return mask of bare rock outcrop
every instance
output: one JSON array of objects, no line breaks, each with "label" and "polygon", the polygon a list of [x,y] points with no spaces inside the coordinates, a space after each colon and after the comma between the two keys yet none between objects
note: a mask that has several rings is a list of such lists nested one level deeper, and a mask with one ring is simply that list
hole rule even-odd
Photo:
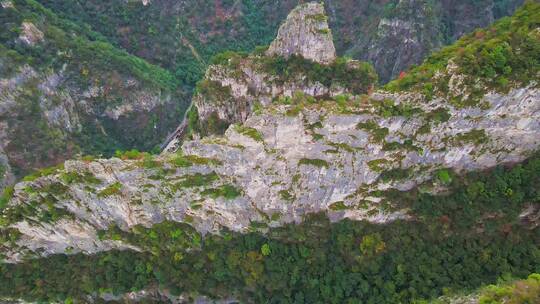
[{"label": "bare rock outcrop", "polygon": [[32,46],[44,40],[44,34],[31,22],[23,22],[21,25],[21,33],[19,37],[19,40],[24,43],[30,46]]},{"label": "bare rock outcrop", "polygon": [[[370,86],[370,70],[355,62],[336,62],[325,65],[311,61],[272,61],[277,58],[256,55],[223,57],[223,64],[210,68],[206,79],[198,86],[199,98],[194,101],[202,117],[213,108],[226,119],[237,119],[241,123],[228,126],[223,136],[208,136],[184,142],[175,153],[163,153],[159,156],[128,154],[121,158],[72,160],[33,179],[28,179],[16,185],[14,194],[0,214],[0,234],[5,241],[0,244],[0,254],[6,261],[15,262],[27,257],[60,253],[92,253],[114,249],[139,250],[135,243],[106,235],[107,231],[130,233],[142,227],[148,228],[165,221],[182,223],[196,235],[217,234],[224,229],[238,232],[261,231],[291,223],[300,223],[309,214],[325,212],[332,221],[347,219],[385,223],[399,219],[412,219],[416,215],[395,195],[395,191],[408,191],[422,184],[422,192],[443,193],[448,185],[437,177],[443,171],[453,171],[459,174],[522,161],[540,149],[540,91],[536,79],[514,84],[503,91],[495,91],[477,78],[475,103],[462,103],[469,95],[470,87],[456,69],[453,61],[433,75],[432,80],[449,79],[446,88],[429,97],[414,88],[391,91],[364,92]],[[346,74],[360,69],[356,78],[342,86],[334,85],[340,74]],[[537,208],[523,212],[522,221],[537,223]],[[316,70],[330,68],[326,75],[314,74],[302,69],[317,63]],[[285,76],[275,70],[291,72]],[[342,87],[342,93],[330,93]]]},{"label": "bare rock outcrop", "polygon": [[[6,257],[11,261],[18,261],[24,252],[47,254],[70,252],[84,252],[89,253],[117,248],[127,248],[128,244],[97,239],[98,232],[114,225],[127,232],[136,225],[148,227],[166,220],[188,223],[202,234],[219,232],[223,227],[242,232],[301,221],[309,213],[326,212],[331,220],[336,221],[346,218],[382,223],[410,216],[405,206],[375,194],[390,189],[406,191],[432,178],[441,169],[451,169],[460,172],[485,169],[503,163],[519,162],[540,148],[540,91],[532,85],[514,90],[505,95],[490,93],[483,98],[483,108],[455,108],[445,99],[435,99],[429,103],[417,102],[415,94],[393,94],[379,92],[366,101],[357,96],[338,106],[335,101],[307,102],[301,105],[271,104],[260,113],[253,113],[242,126],[230,126],[224,137],[211,137],[184,142],[181,153],[160,155],[152,160],[125,160],[67,161],[65,168],[31,182],[19,183],[15,188],[15,194],[0,219],[21,235]],[[413,115],[386,116],[378,113],[382,100],[392,102],[397,107],[408,104],[417,107]],[[51,206],[34,202],[53,201],[58,219],[45,223],[34,224],[41,218],[50,218]],[[30,216],[20,216],[21,212],[34,205],[38,208]]]},{"label": "bare rock outcrop", "polygon": [[[313,2],[300,5],[292,11],[281,27],[275,40],[264,53],[255,53],[247,56],[240,54],[228,53],[222,54],[220,60],[209,67],[204,78],[198,85],[198,89],[192,100],[192,109],[197,113],[199,126],[198,136],[215,134],[222,135],[228,125],[236,123],[243,123],[249,116],[257,105],[267,106],[278,97],[290,98],[297,94],[303,94],[317,99],[347,94],[364,94],[371,90],[378,78],[370,65],[354,60],[337,57],[323,4]],[[163,145],[164,151],[171,152],[178,150],[185,134],[187,122],[185,121],[167,140]]]},{"label": "bare rock outcrop", "polygon": [[102,41],[95,41],[87,28],[74,26],[43,7],[38,2],[0,1],[1,21],[3,31],[0,55],[0,190],[26,175],[43,168],[57,165],[79,154],[97,154],[110,155],[117,149],[132,149],[149,150],[178,123],[178,118],[184,111],[187,94],[173,81],[170,73],[124,52]]},{"label": "bare rock outcrop", "polygon": [[290,13],[286,20],[279,29],[277,37],[272,43],[266,54],[270,56],[276,55],[288,58],[294,54],[319,63],[329,63],[336,59],[336,53],[331,32],[329,28],[323,3],[311,2],[299,6]]}]

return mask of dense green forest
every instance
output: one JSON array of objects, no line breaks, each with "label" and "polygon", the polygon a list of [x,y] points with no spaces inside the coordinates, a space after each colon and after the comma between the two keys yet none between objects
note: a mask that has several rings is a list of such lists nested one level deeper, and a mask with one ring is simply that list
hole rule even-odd
[{"label": "dense green forest", "polygon": [[[238,0],[200,1],[196,0],[178,1],[164,0],[152,1],[145,5],[140,1],[113,0],[109,1],[93,0],[80,1],[48,0],[38,0],[41,4],[66,18],[85,26],[90,26],[117,46],[126,49],[131,53],[163,67],[174,73],[181,82],[192,87],[201,77],[212,56],[227,50],[242,51],[252,51],[257,45],[268,45],[275,36],[279,25],[291,9],[303,1],[293,0]],[[379,34],[378,26],[381,19],[398,19],[413,23],[417,27],[411,34],[422,43],[416,54],[407,55],[417,58],[398,58],[403,61],[417,63],[430,52],[454,41],[466,31],[470,31],[477,27],[486,26],[490,21],[485,14],[491,15],[496,19],[512,14],[515,8],[522,4],[523,0],[455,0],[433,1],[429,0],[413,1],[383,0],[379,1],[363,0],[346,1],[326,1],[325,4],[338,53],[373,63],[384,83],[392,79],[392,70],[397,60],[394,47],[400,37],[388,37]],[[381,51],[372,53],[374,47]]]},{"label": "dense green forest", "polygon": [[[13,61],[15,65],[8,67],[12,70],[25,63],[40,69],[47,69],[56,68],[67,61],[80,69],[86,67],[88,74],[95,70],[106,71],[121,71],[126,74],[131,74],[161,88],[174,89],[176,85],[174,76],[165,70],[151,64],[124,51],[114,47],[100,34],[91,30],[87,27],[58,17],[55,13],[45,8],[38,2],[31,0],[15,0],[13,9],[3,9],[0,13],[2,23],[6,28],[0,32],[0,43],[9,50],[3,50]],[[39,45],[29,48],[17,43],[17,38],[21,32],[20,26],[22,22],[33,22],[41,27],[46,39],[46,45]]]},{"label": "dense green forest", "polygon": [[[416,189],[399,196],[401,203],[411,209],[414,219],[381,225],[358,221],[329,222],[325,214],[311,215],[303,224],[270,229],[266,235],[256,232],[241,234],[225,231],[221,234],[203,237],[186,224],[165,222],[151,228],[135,227],[129,234],[114,227],[100,234],[101,238],[121,239],[145,249],[145,252],[115,251],[91,255],[57,255],[13,265],[7,264],[0,266],[0,296],[44,301],[82,299],[83,295],[98,292],[120,293],[155,286],[166,288],[175,294],[187,292],[217,297],[234,296],[247,303],[408,303],[416,300],[430,299],[457,291],[469,290],[494,282],[501,276],[525,278],[531,273],[540,271],[540,230],[518,214],[530,206],[539,206],[540,155],[536,154],[523,163],[512,166],[501,166],[485,172],[476,172],[461,176],[451,172],[439,174],[437,178]],[[447,194],[433,195],[421,189],[442,182],[450,187]],[[396,193],[388,192],[379,195],[395,198]],[[5,235],[3,242],[9,242],[9,235]]]},{"label": "dense green forest", "polygon": [[[90,25],[117,46],[159,65],[172,72],[179,81],[188,88],[192,88],[197,81],[201,79],[212,56],[225,50],[252,51],[256,46],[269,44],[275,36],[280,23],[294,6],[292,2],[281,7],[278,15],[274,9],[256,1],[210,1],[188,1],[184,3],[176,3],[172,1],[164,1],[144,6],[141,1],[69,1],[43,0],[40,3],[83,27]],[[238,16],[234,11],[237,6],[242,7],[242,14]]]}]

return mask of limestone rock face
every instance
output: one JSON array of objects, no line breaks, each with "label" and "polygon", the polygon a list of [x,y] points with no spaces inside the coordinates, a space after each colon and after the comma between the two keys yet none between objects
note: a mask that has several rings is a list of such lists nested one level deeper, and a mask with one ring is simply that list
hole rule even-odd
[{"label": "limestone rock face", "polygon": [[326,4],[330,19],[330,25],[336,38],[336,48],[338,52],[359,60],[367,61],[373,64],[379,76],[381,83],[385,83],[395,78],[414,64],[419,65],[431,53],[453,42],[463,35],[487,26],[496,20],[506,15],[511,15],[516,8],[523,4],[523,0],[506,1],[504,5],[495,0],[476,1],[454,0],[433,1],[417,0],[402,0],[391,3],[385,2],[377,2],[381,6],[386,6],[391,9],[381,14],[370,14],[377,5],[374,1],[362,0],[350,2],[346,1],[326,0]]},{"label": "limestone rock face", "polygon": [[[161,154],[149,167],[141,160],[125,160],[67,161],[64,169],[31,182],[21,182],[15,188],[15,195],[3,212],[4,221],[17,217],[18,210],[52,195],[56,208],[66,215],[55,221],[41,224],[35,219],[49,210],[45,204],[38,208],[35,214],[9,224],[9,228],[17,230],[20,234],[15,246],[3,251],[9,261],[18,261],[27,253],[48,254],[70,252],[90,253],[117,248],[135,248],[129,244],[97,238],[97,232],[115,225],[126,231],[137,225],[148,227],[166,220],[188,223],[202,234],[219,232],[222,227],[245,233],[254,227],[271,227],[302,221],[306,214],[326,211],[331,220],[336,221],[346,218],[382,223],[410,217],[405,206],[376,194],[391,189],[406,191],[432,178],[438,170],[448,168],[461,172],[488,168],[499,164],[521,161],[540,147],[540,90],[532,85],[510,91],[507,95],[489,93],[482,100],[483,108],[455,108],[446,100],[438,98],[427,103],[418,101],[415,93],[390,94],[385,92],[374,93],[369,101],[355,97],[338,107],[334,101],[303,104],[295,115],[291,115],[298,105],[272,104],[249,116],[243,126],[230,126],[223,137],[209,137],[183,143],[181,154]],[[413,115],[389,117],[379,113],[378,104],[383,101],[398,105],[408,104],[417,107]],[[83,178],[64,178],[75,174],[93,176],[91,184]],[[174,161],[179,157],[194,159],[192,163]],[[400,171],[399,178],[386,173]],[[433,119],[437,116],[446,116],[446,119]],[[435,191],[442,185],[434,185]]]},{"label": "limestone rock face", "polygon": [[[196,109],[201,123],[208,133],[202,135],[223,134],[218,131],[213,131],[207,127],[209,120],[214,119],[227,126],[236,123],[243,123],[253,111],[254,104],[259,104],[265,106],[270,104],[276,98],[281,96],[289,98],[299,93],[316,98],[331,97],[352,92],[337,83],[329,85],[308,79],[305,75],[299,74],[290,79],[284,80],[278,75],[273,75],[264,71],[260,65],[252,58],[243,59],[234,67],[219,65],[210,66],[202,83],[209,86],[208,90],[196,93],[191,101]],[[181,125],[169,140],[164,150],[168,152],[174,152],[179,149],[185,130]],[[351,61],[351,65],[356,64]]]},{"label": "limestone rock face", "polygon": [[286,20],[279,29],[277,38],[272,43],[266,54],[270,56],[274,55],[281,56],[288,58],[292,55],[299,55],[307,59],[320,63],[331,63],[336,57],[336,53],[331,32],[329,28],[324,9],[324,5],[320,3],[310,2],[299,6],[290,13]]},{"label": "limestone rock face", "polygon": [[[26,175],[43,168],[57,165],[79,154],[97,154],[110,155],[117,149],[122,150],[129,149],[150,150],[173,128],[178,124],[178,117],[182,114],[188,99],[187,93],[174,84],[167,81],[153,81],[154,75],[171,76],[165,71],[141,60],[142,66],[135,71],[127,60],[138,62],[138,58],[122,52],[112,46],[97,45],[86,28],[69,26],[69,22],[58,21],[58,17],[38,4],[30,5],[24,1],[0,1],[1,18],[2,40],[0,55],[0,190]],[[40,60],[33,60],[38,52]]]},{"label": "limestone rock face", "polygon": [[[449,78],[448,88],[429,97],[413,89],[396,93],[366,90],[369,80],[358,87],[356,79],[343,87],[333,82],[340,76],[332,70],[335,64],[342,64],[337,71],[349,76],[347,68],[363,70],[360,63],[337,60],[326,65],[303,59],[298,66],[297,58],[292,58],[286,67],[276,68],[276,58],[254,54],[222,58],[223,63],[210,68],[205,79],[199,86],[194,102],[201,119],[214,115],[227,122],[241,122],[227,128],[222,136],[196,137],[160,155],[89,160],[85,159],[67,161],[63,166],[15,185],[14,194],[0,214],[0,234],[8,236],[0,248],[0,256],[9,262],[17,262],[25,258],[60,253],[92,253],[114,249],[141,250],[128,240],[120,241],[101,232],[112,227],[131,233],[136,226],[149,227],[167,221],[186,223],[202,235],[220,233],[223,228],[239,232],[259,231],[264,233],[269,228],[303,221],[306,215],[324,211],[333,222],[346,218],[382,223],[416,216],[395,195],[385,196],[386,191],[407,191],[421,184],[423,191],[438,193],[447,190],[445,184],[434,177],[443,169],[459,173],[490,168],[497,165],[522,161],[540,148],[540,90],[537,82],[517,84],[503,93],[497,93],[460,75],[451,60],[445,71],[439,71],[432,79]],[[35,70],[29,69],[18,76],[0,82],[6,88],[11,88],[36,74]],[[477,103],[466,106],[454,101],[469,97],[471,85],[483,92]],[[328,69],[334,77],[308,78],[310,70],[301,70],[306,64],[317,69]],[[0,102],[0,114],[15,103],[16,89],[6,89],[6,102]],[[65,122],[63,111],[46,108],[51,121]],[[538,209],[523,211],[521,220],[537,223]],[[47,93],[57,77],[51,76],[42,86]],[[370,78],[369,69],[356,75],[360,81]],[[101,91],[92,89],[82,94],[92,96]],[[307,4],[298,9],[302,10],[318,4]],[[153,104],[149,101],[138,106],[144,107]],[[6,131],[0,128],[0,140]]]},{"label": "limestone rock face", "polygon": [[[8,165],[22,175],[39,168],[55,165],[72,157],[79,152],[83,144],[78,139],[78,134],[94,131],[93,136],[102,138],[110,143],[123,141],[132,142],[128,137],[136,138],[147,129],[146,122],[164,112],[173,110],[177,102],[170,93],[148,87],[133,78],[126,77],[114,84],[106,83],[94,78],[86,83],[76,83],[72,81],[73,75],[68,65],[65,70],[41,72],[30,66],[24,65],[11,75],[0,74],[0,115],[3,119],[0,123],[0,167],[4,155]],[[163,129],[173,127],[176,119],[171,118],[166,126],[159,122],[159,128]],[[35,98],[27,98],[29,91],[33,93]],[[0,191],[2,187],[2,175],[0,173]],[[37,132],[44,133],[28,138]],[[152,124],[149,128],[156,128]],[[105,105],[103,101],[109,101]],[[8,181],[7,175],[4,180]]]},{"label": "limestone rock face", "polygon": [[[293,98],[298,95],[308,96],[315,99],[330,98],[345,94],[365,94],[370,90],[376,80],[375,74],[370,67],[366,68],[367,64],[352,60],[345,62],[347,73],[361,75],[356,83],[366,82],[364,84],[351,88],[336,80],[330,69],[328,77],[331,81],[322,82],[318,79],[312,79],[303,71],[297,71],[293,74],[288,76],[283,73],[272,73],[267,67],[266,60],[269,58],[262,56],[254,56],[242,57],[238,56],[230,59],[224,64],[213,65],[209,67],[203,80],[199,84],[200,90],[193,96],[192,105],[196,110],[203,134],[199,135],[208,135],[215,134],[222,135],[224,131],[214,130],[210,124],[219,124],[225,127],[231,124],[244,122],[251,114],[256,106],[266,106],[276,99],[281,98]],[[168,140],[164,150],[168,152],[174,152],[178,150],[183,139],[186,122],[184,118],[184,122]]]}]

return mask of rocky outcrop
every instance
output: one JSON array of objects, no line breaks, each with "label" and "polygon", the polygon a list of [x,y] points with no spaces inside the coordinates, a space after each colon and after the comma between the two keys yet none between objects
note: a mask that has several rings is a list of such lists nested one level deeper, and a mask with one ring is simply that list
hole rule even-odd
[{"label": "rocky outcrop", "polygon": [[[312,97],[316,99],[346,94],[363,94],[371,90],[376,82],[376,75],[369,65],[353,60],[336,57],[333,43],[324,12],[324,6],[319,3],[310,3],[301,5],[292,11],[280,29],[277,37],[267,51],[263,54],[244,55],[229,53],[223,54],[220,62],[209,67],[203,80],[199,83],[192,101],[192,110],[198,114],[198,130],[190,130],[200,136],[223,133],[228,125],[244,122],[253,111],[255,106],[267,106],[277,98],[291,98],[299,94]],[[168,140],[165,146],[165,151],[172,152],[178,150],[187,130],[185,121]]]},{"label": "rocky outcrop", "polygon": [[2,0],[1,2],[0,0],[0,4],[4,9],[13,8],[13,2],[10,0]]},{"label": "rocky outcrop", "polygon": [[[427,13],[425,8],[421,7],[414,10],[415,15],[408,18],[381,19],[376,30],[377,34],[369,46],[364,59],[370,61],[376,66],[382,80],[387,81],[397,76],[402,72],[407,71],[408,67],[415,63],[420,62],[425,58],[427,54],[423,52],[424,46],[433,43],[437,45],[433,47],[440,47],[443,43],[436,41],[437,33],[432,30],[437,25],[427,22],[434,20],[427,19],[425,15]],[[414,20],[427,20],[420,26]]]},{"label": "rocky outcrop", "polygon": [[[411,65],[419,64],[431,53],[446,45],[450,44],[458,38],[479,28],[487,26],[501,17],[511,14],[525,1],[521,0],[511,1],[468,1],[452,0],[436,1],[414,0],[403,0],[383,4],[379,7],[374,7],[372,2],[366,1],[355,1],[355,9],[348,8],[346,3],[339,1],[326,1],[327,6],[336,13],[330,15],[330,22],[334,29],[334,33],[338,38],[336,44],[339,53],[344,53],[356,59],[368,61],[373,64],[382,83],[386,83],[409,69]],[[366,16],[360,19],[357,15]]]},{"label": "rocky outcrop", "polygon": [[[73,295],[82,302],[112,302],[232,303],[237,301],[213,301],[195,294],[171,295],[189,291],[224,299],[237,297],[250,303],[250,292],[268,291],[252,299],[272,299],[275,290],[310,290],[318,278],[340,282],[376,289],[381,286],[363,284],[379,280],[368,261],[402,260],[413,255],[401,252],[403,243],[417,251],[433,252],[430,246],[418,250],[414,244],[440,244],[448,250],[473,244],[474,250],[456,257],[442,253],[448,260],[418,258],[441,269],[458,265],[461,259],[483,251],[481,244],[503,244],[506,239],[525,240],[539,224],[540,209],[528,184],[513,183],[512,176],[527,178],[539,163],[535,160],[523,163],[487,179],[487,173],[461,174],[519,162],[532,155],[537,160],[540,147],[540,89],[534,68],[508,71],[506,82],[469,72],[469,64],[458,59],[475,57],[457,48],[456,53],[444,52],[445,57],[421,68],[373,93],[371,71],[359,62],[336,60],[326,65],[295,56],[232,55],[213,66],[199,86],[194,106],[198,111],[178,129],[215,114],[221,120],[239,122],[226,128],[224,135],[197,136],[158,156],[131,151],[111,159],[85,157],[65,162],[63,166],[48,169],[17,184],[9,197],[2,197],[0,215],[0,262],[23,264],[3,265],[5,281],[15,278],[17,283],[5,285],[4,294],[15,297],[56,299]],[[39,97],[33,109],[43,111],[47,124],[75,131],[80,123],[70,115],[77,107],[77,102],[56,103]],[[305,266],[308,274],[313,261],[333,263],[314,272],[297,287],[270,283],[265,277],[288,277],[287,270]],[[36,85],[45,97],[63,75],[54,73]],[[397,292],[389,285],[390,297],[372,298],[373,302],[394,302],[401,298],[398,290],[409,288],[406,282],[396,282]],[[508,261],[535,246],[529,239],[500,261]],[[138,107],[134,105],[101,112],[113,118]],[[31,67],[7,84],[44,73]],[[43,280],[51,265],[64,266],[65,271],[51,270],[59,279]],[[348,220],[335,225],[312,218],[314,212],[333,221]],[[475,294],[448,302],[465,303],[477,301]],[[424,266],[410,268],[399,275],[415,276]],[[432,297],[442,293],[444,284],[423,294]],[[468,199],[483,202],[469,209],[460,204]],[[533,52],[520,54],[524,62],[537,58]],[[303,221],[307,224],[283,229],[269,229]],[[504,200],[489,202],[494,193],[500,193]],[[284,258],[292,267],[274,267]],[[154,102],[152,98],[139,104],[143,109]],[[482,41],[474,41],[469,48],[480,49]],[[529,42],[525,24],[519,32]],[[522,263],[527,270],[535,254]],[[286,294],[276,297],[276,301],[290,299]],[[515,20],[527,19],[528,13],[520,14]],[[222,236],[203,239],[208,233]],[[525,50],[516,42],[512,49]],[[59,254],[49,259],[31,259]],[[261,285],[250,280],[261,277]],[[356,77],[339,77],[357,72]],[[493,268],[493,281],[499,268]],[[428,237],[416,238],[426,231]],[[69,258],[64,255],[83,253]],[[334,288],[320,285],[321,290]]]},{"label": "rocky outcrop", "polygon": [[[127,155],[121,159],[71,160],[60,167],[16,185],[14,194],[1,214],[1,251],[8,262],[16,262],[27,256],[82,252],[91,253],[114,249],[140,250],[136,245],[113,238],[109,240],[102,231],[116,229],[128,232],[139,226],[148,227],[167,221],[187,223],[202,235],[221,232],[223,228],[237,232],[264,231],[269,227],[301,222],[307,214],[325,212],[333,222],[346,218],[381,223],[415,217],[396,197],[395,191],[406,191],[422,184],[422,191],[436,193],[445,191],[445,177],[451,169],[458,174],[475,170],[483,170],[497,165],[522,161],[540,148],[540,91],[535,81],[509,87],[502,93],[491,92],[480,77],[475,84],[477,103],[465,105],[457,101],[467,99],[468,86],[460,83],[454,60],[435,74],[432,80],[449,78],[449,85],[427,96],[412,89],[393,92],[380,91],[369,94],[360,94],[370,88],[364,84],[353,90],[358,79],[343,86],[350,94],[324,94],[315,99],[317,90],[302,86],[286,91],[287,85],[295,82],[258,80],[258,85],[242,85],[244,75],[253,75],[248,79],[257,79],[268,67],[276,58],[258,55],[246,56],[235,55],[224,59],[226,70],[218,67],[208,73],[220,77],[202,82],[198,89],[200,94],[224,94],[227,98],[209,98],[222,113],[226,107],[236,107],[231,113],[246,113],[243,123],[229,126],[223,136],[209,136],[184,142],[178,152],[158,155]],[[277,98],[269,98],[254,109],[244,112],[239,101],[247,96],[269,97],[275,89]],[[521,220],[535,223],[537,211],[524,209]],[[310,71],[303,73],[290,73],[285,80],[300,81]],[[358,63],[335,60],[340,72]],[[361,69],[359,79],[370,85],[369,71]],[[295,60],[276,59],[287,68],[295,67]],[[330,84],[341,75],[333,72]],[[308,60],[300,63],[318,64]]]},{"label": "rocky outcrop", "polygon": [[24,43],[30,46],[32,46],[44,40],[44,35],[33,23],[29,22],[23,22],[21,26],[21,33],[19,37],[19,40]]},{"label": "rocky outcrop", "polygon": [[[4,151],[11,165],[17,167],[19,175],[42,167],[54,165],[83,151],[93,151],[98,152],[100,148],[95,148],[91,145],[100,141],[104,141],[121,148],[123,141],[127,147],[137,146],[136,141],[132,141],[136,133],[143,133],[149,126],[137,123],[149,123],[153,116],[162,116],[165,109],[174,110],[176,101],[171,94],[147,87],[135,78],[128,78],[114,85],[116,92],[111,92],[111,84],[102,83],[102,79],[96,79],[83,83],[75,83],[71,82],[72,72],[67,69],[51,73],[39,72],[27,65],[20,67],[16,73],[0,80],[0,116],[3,120],[0,124],[0,148]],[[159,127],[163,135],[171,127],[176,119],[172,118],[168,123],[158,122],[151,126],[153,133]],[[94,142],[82,142],[79,134],[88,134]],[[29,146],[28,137],[35,133],[36,137]],[[40,124],[39,130],[31,131]],[[101,77],[108,78],[105,73]]]},{"label": "rocky outcrop", "polygon": [[[8,254],[8,260],[18,261],[21,252],[38,252],[45,254],[68,252],[93,252],[129,246],[115,241],[102,241],[97,238],[97,231],[115,225],[126,231],[137,225],[148,227],[165,220],[187,222],[203,234],[219,232],[222,227],[241,232],[300,221],[307,214],[325,211],[333,221],[348,218],[382,223],[409,216],[406,209],[396,201],[386,199],[375,192],[393,189],[404,192],[429,179],[441,169],[450,169],[459,172],[488,168],[498,164],[518,162],[540,147],[540,91],[533,87],[512,90],[508,95],[488,94],[484,99],[484,109],[475,108],[459,109],[440,99],[428,103],[418,102],[416,94],[400,94],[376,93],[370,100],[352,99],[338,108],[333,100],[316,104],[286,105],[274,104],[267,107],[263,113],[250,116],[243,126],[231,126],[223,137],[201,139],[184,143],[181,154],[163,154],[152,161],[111,159],[107,160],[66,162],[64,169],[35,181],[18,184],[13,198],[3,213],[3,221],[21,233],[13,254]],[[35,224],[36,218],[28,217],[13,221],[26,205],[49,196],[54,197],[55,206],[65,215],[55,222]],[[383,101],[398,106],[413,105],[413,115],[380,116],[380,107]],[[84,175],[73,179],[69,184],[63,176]],[[42,209],[35,216],[45,216],[47,209]],[[300,111],[292,117],[290,112]]]},{"label": "rocky outcrop", "polygon": [[[272,42],[282,21],[300,1],[282,0],[254,0],[248,3],[233,1],[209,2],[201,6],[199,0],[168,1],[145,1],[141,4],[125,1],[110,1],[105,4],[100,0],[87,0],[82,10],[76,2],[67,2],[63,0],[49,0],[42,3],[51,9],[69,13],[75,20],[85,22],[131,53],[175,71],[191,67],[183,80],[193,84],[197,80],[192,78],[193,64],[203,71],[206,68],[196,56],[201,55],[206,62],[212,55],[231,49],[253,50],[257,45],[267,45]],[[484,0],[480,1],[458,0],[429,1],[423,0],[380,1],[364,0],[345,1],[338,0],[325,0],[325,5],[333,35],[337,53],[342,56],[346,55],[358,60],[368,61],[373,64],[382,82],[387,82],[407,70],[413,64],[420,64],[425,57],[442,46],[451,43],[464,34],[488,25],[495,20],[511,14],[525,0]],[[139,18],[124,19],[113,13],[127,9]],[[174,22],[179,18],[188,21],[180,27]],[[148,29],[159,29],[159,35]],[[180,44],[177,37],[184,37]],[[96,19],[92,16],[105,16]]]},{"label": "rocky outcrop", "polygon": [[[139,291],[121,295],[116,295],[108,294],[102,295],[98,298],[107,302],[111,302],[115,303],[119,302],[124,303],[159,303],[182,304],[192,303],[195,304],[235,304],[240,303],[236,300],[231,299],[225,300],[217,300],[202,296],[193,296],[188,294],[177,296],[172,295],[170,292],[156,288],[155,289]],[[88,299],[91,300],[96,301],[96,299]]]},{"label": "rocky outcrop", "polygon": [[[230,124],[244,122],[254,110],[254,107],[268,105],[277,98],[293,98],[298,95],[307,96],[317,99],[347,94],[358,94],[367,93],[373,86],[376,81],[376,76],[371,67],[366,64],[351,60],[345,61],[339,65],[328,66],[321,77],[311,77],[309,69],[321,68],[319,64],[307,63],[308,69],[288,71],[284,73],[273,71],[274,59],[270,59],[264,56],[249,56],[244,58],[236,55],[225,64],[210,66],[205,77],[198,85],[198,90],[192,100],[192,109],[197,113],[198,119],[197,130],[193,130],[200,136],[215,134],[221,135]],[[178,128],[175,134],[169,138],[165,151],[172,152],[177,150],[185,135],[186,128]],[[340,82],[340,78],[332,73],[346,74],[349,80]],[[306,63],[305,59],[297,58],[299,65]],[[355,87],[350,86],[347,82],[355,82]]]},{"label": "rocky outcrop", "polygon": [[336,52],[334,47],[332,35],[327,22],[327,17],[324,11],[324,5],[321,3],[311,2],[299,6],[290,13],[286,20],[279,29],[277,37],[271,44],[266,54],[270,56],[276,55],[288,58],[293,55],[301,56],[304,58],[320,63],[329,63],[336,59]]}]

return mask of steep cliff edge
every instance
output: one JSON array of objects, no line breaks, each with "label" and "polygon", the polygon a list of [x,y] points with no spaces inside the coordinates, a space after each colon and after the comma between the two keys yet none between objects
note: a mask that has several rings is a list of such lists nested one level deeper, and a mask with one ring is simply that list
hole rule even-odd
[{"label": "steep cliff edge", "polygon": [[[277,100],[258,98],[262,105],[252,113],[246,113],[246,122],[228,127],[224,137],[209,137],[185,142],[179,152],[160,156],[134,156],[135,160],[68,161],[64,166],[43,177],[16,185],[13,198],[3,211],[4,225],[20,232],[16,254],[7,256],[16,260],[25,249],[48,254],[66,252],[94,252],[124,246],[120,243],[98,241],[97,232],[113,225],[125,230],[137,225],[149,227],[164,220],[188,222],[201,233],[217,233],[222,227],[243,232],[258,226],[266,227],[301,221],[306,214],[327,211],[331,219],[353,218],[381,222],[408,217],[407,210],[396,201],[385,200],[374,194],[392,189],[406,191],[447,169],[459,172],[484,169],[503,163],[519,162],[538,149],[540,142],[540,94],[537,83],[526,78],[528,70],[533,77],[537,72],[537,63],[503,74],[513,82],[500,92],[488,88],[493,78],[478,76],[474,103],[461,103],[469,100],[468,95],[454,96],[455,89],[464,94],[468,91],[455,85],[463,77],[456,66],[466,54],[451,55],[450,49],[441,53],[453,57],[445,67],[433,73],[431,80],[437,84],[427,91],[418,92],[417,85],[425,86],[425,81],[415,84],[419,71],[388,86],[409,86],[411,90],[392,93],[382,91],[371,95],[339,94],[325,94],[319,100],[305,93],[306,87],[287,94],[280,90]],[[490,34],[517,40],[523,45],[538,38],[534,18],[525,18],[537,12],[539,6],[531,4],[520,12],[514,20],[501,21]],[[242,62],[228,59],[230,68],[242,68]],[[471,44],[480,51],[489,37]],[[529,53],[517,53],[535,61],[536,48]],[[221,106],[226,109],[238,104],[234,98]],[[274,91],[264,86],[269,82],[260,82],[262,92]],[[420,68],[425,77],[427,65]],[[363,74],[368,81],[370,74]]]},{"label": "steep cliff edge", "polygon": [[[401,72],[408,70],[410,66],[421,63],[425,57],[435,50],[452,43],[464,35],[478,28],[487,26],[503,16],[511,14],[524,1],[464,1],[448,0],[431,2],[423,0],[408,0],[404,1],[390,1],[385,4],[381,18],[375,23],[363,25],[361,31],[346,33],[344,37],[357,35],[356,39],[344,38],[349,47],[345,54],[371,63],[375,66],[381,80],[387,82],[399,76]],[[351,11],[343,14],[351,15]]]},{"label": "steep cliff edge", "polygon": [[0,167],[0,186],[13,183],[13,175],[19,178],[35,170],[58,164],[79,154],[112,155],[116,149],[136,148],[150,150],[176,124],[186,105],[187,96],[179,89],[173,76],[164,70],[113,47],[98,34],[60,18],[34,1],[3,1],[0,16],[2,27],[0,38]]},{"label": "steep cliff edge", "polygon": [[267,50],[260,50],[250,55],[232,52],[226,52],[215,57],[204,78],[198,85],[193,100],[193,104],[184,126],[178,128],[176,134],[169,138],[165,150],[171,152],[177,151],[183,139],[193,136],[197,137],[223,133],[230,124],[244,122],[256,107],[263,107],[282,97],[290,98],[297,94],[307,95],[314,100],[327,98],[345,94],[364,94],[373,89],[377,81],[376,73],[371,66],[365,63],[336,56],[323,5],[319,3],[304,4],[293,10],[281,27],[276,38]]},{"label": "steep cliff edge", "polygon": [[[382,303],[410,302],[419,298],[439,296],[450,283],[462,288],[462,281],[477,285],[509,271],[531,273],[537,266],[538,195],[540,134],[539,44],[540,4],[529,2],[515,16],[478,31],[428,58],[424,64],[379,90],[370,93],[373,81],[371,70],[366,68],[344,83],[341,74],[326,73],[339,61],[322,65],[296,56],[287,59],[256,54],[224,56],[222,65],[209,70],[209,75],[219,75],[225,68],[231,99],[207,98],[205,102],[219,101],[215,107],[235,118],[222,136],[208,136],[184,142],[178,151],[156,156],[132,151],[113,159],[75,159],[21,182],[1,199],[0,251],[6,264],[0,264],[3,278],[15,273],[32,278],[35,271],[54,262],[71,279],[69,283],[36,279],[36,288],[20,285],[16,279],[0,287],[1,295],[24,297],[38,293],[40,299],[57,298],[144,289],[150,286],[173,286],[173,294],[196,292],[216,297],[242,296],[248,302],[259,302],[270,297],[312,303],[319,299],[344,301],[361,299]],[[340,92],[317,95],[303,83],[271,95],[275,83],[260,80],[257,96],[245,87],[238,90],[248,106],[237,107],[243,99],[234,97],[231,83],[242,83],[258,59],[283,65],[278,71],[302,71],[298,74],[276,73],[275,77],[308,78],[312,67],[330,79],[326,88],[341,86]],[[199,92],[219,98],[225,86],[203,80]],[[392,285],[378,286],[380,269],[391,268]],[[497,166],[515,164],[530,159],[518,166],[479,173]],[[452,272],[432,288],[428,285],[446,271]],[[483,275],[481,280],[469,277],[472,268]],[[58,295],[49,294],[47,284],[61,290]],[[419,285],[407,278],[422,277]],[[76,265],[83,270],[73,269],[62,265]],[[342,61],[346,69],[352,62]],[[489,269],[484,274],[478,265]]]}]

